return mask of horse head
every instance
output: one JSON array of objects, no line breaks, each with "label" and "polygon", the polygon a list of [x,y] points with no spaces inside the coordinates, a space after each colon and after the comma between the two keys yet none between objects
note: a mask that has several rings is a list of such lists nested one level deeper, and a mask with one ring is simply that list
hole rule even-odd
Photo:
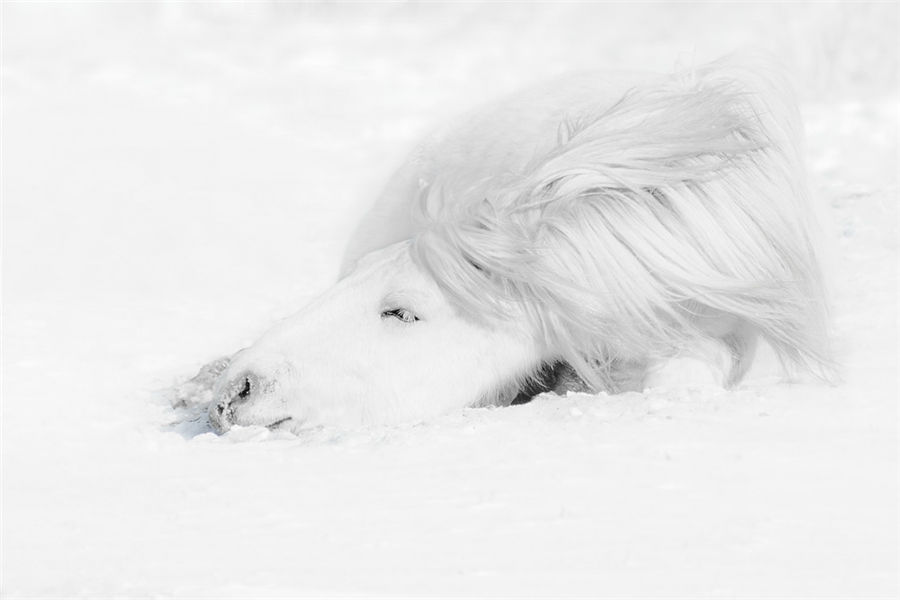
[{"label": "horse head", "polygon": [[540,362],[540,348],[515,317],[516,305],[509,305],[508,319],[488,320],[452,304],[433,278],[413,260],[410,242],[402,242],[366,255],[350,273],[296,314],[275,325],[253,345],[237,353],[217,381],[209,414],[214,429],[222,433],[233,425],[257,425],[294,431],[325,424],[343,427],[419,420],[473,404],[508,403],[515,395],[518,380]]}]

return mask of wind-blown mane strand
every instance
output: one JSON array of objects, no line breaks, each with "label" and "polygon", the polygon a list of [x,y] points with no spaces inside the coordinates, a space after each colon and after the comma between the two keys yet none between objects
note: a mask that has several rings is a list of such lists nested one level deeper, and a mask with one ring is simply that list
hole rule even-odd
[{"label": "wind-blown mane strand", "polygon": [[[557,146],[530,162],[517,179],[487,199],[458,198],[444,194],[439,184],[426,192],[420,217],[424,230],[413,242],[413,255],[459,307],[473,315],[502,315],[511,304],[519,305],[550,354],[571,364],[581,378],[595,388],[615,389],[614,362],[675,355],[690,344],[718,335],[703,324],[723,317],[757,330],[787,362],[828,377],[832,368],[824,330],[827,314],[818,263],[807,230],[805,174],[800,158],[798,121],[784,89],[756,71],[723,63],[634,89],[595,116],[578,116],[560,127]],[[736,356],[731,380],[741,376],[740,356]]]}]

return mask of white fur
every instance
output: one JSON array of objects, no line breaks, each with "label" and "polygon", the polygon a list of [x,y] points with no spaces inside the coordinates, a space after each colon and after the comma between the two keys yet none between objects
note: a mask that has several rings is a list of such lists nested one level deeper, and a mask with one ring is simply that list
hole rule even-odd
[{"label": "white fur", "polygon": [[[368,254],[351,274],[294,316],[279,323],[250,348],[236,354],[215,393],[217,397],[227,392],[230,382],[249,372],[264,383],[251,402],[237,404],[230,419],[240,424],[268,425],[289,417],[293,420],[285,426],[296,429],[322,424],[351,427],[367,424],[416,421],[469,404],[493,392],[499,382],[511,381],[538,361],[538,352],[529,336],[511,323],[486,330],[463,318],[448,302],[435,283],[412,264],[407,241]],[[399,307],[410,309],[422,319],[414,324],[381,315],[384,310]]]},{"label": "white fur", "polygon": [[[225,397],[240,374],[251,371],[267,383],[231,414],[235,423],[269,424],[289,416],[291,429],[326,423],[346,425],[419,419],[478,402],[505,402],[545,364],[566,363],[586,388],[614,390],[667,383],[667,372],[683,376],[688,361],[702,383],[735,384],[749,367],[758,334],[768,341],[786,362],[828,377],[832,372],[825,333],[826,309],[817,258],[809,235],[809,211],[797,110],[781,76],[765,63],[729,59],[674,76],[583,74],[529,91],[459,120],[426,139],[399,170],[350,242],[338,284],[299,314],[276,327],[251,348],[237,355],[219,387]],[[413,310],[422,320],[405,324],[381,314],[395,305]]]}]

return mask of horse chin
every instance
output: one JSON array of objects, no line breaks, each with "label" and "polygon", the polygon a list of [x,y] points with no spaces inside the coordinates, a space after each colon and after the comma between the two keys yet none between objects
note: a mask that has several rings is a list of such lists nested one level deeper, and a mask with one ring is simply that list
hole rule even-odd
[{"label": "horse chin", "polygon": [[274,405],[283,408],[278,400],[269,397],[255,398],[251,405],[232,406],[228,405],[221,407],[222,402],[213,402],[208,409],[208,418],[211,429],[218,434],[224,434],[234,427],[263,427],[272,431],[280,430],[287,431],[296,431],[302,422],[285,410],[266,410]]},{"label": "horse chin", "polygon": [[302,430],[302,426],[300,422],[291,417],[285,417],[268,420],[252,419],[254,420],[244,420],[240,419],[232,420],[227,420],[217,419],[211,416],[210,419],[211,428],[217,433],[222,435],[234,427],[263,427],[271,431],[286,431],[294,433],[298,433]]}]

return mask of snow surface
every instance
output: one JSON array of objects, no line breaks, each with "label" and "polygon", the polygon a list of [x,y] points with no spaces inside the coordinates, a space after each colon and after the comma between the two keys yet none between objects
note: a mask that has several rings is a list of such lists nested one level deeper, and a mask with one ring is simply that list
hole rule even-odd
[{"label": "snow surface", "polygon": [[[2,597],[136,597],[491,596],[887,598],[898,595],[897,167],[898,163],[897,4],[378,4],[2,4],[2,581]],[[678,389],[612,396],[541,397],[522,407],[466,410],[424,423],[350,431],[319,431],[304,437],[247,427],[218,438],[167,402],[170,387],[191,377],[201,365],[248,343],[330,283],[354,220],[417,135],[449,114],[545,76],[586,67],[663,69],[708,60],[747,42],[774,49],[796,70],[807,121],[810,163],[821,211],[832,225],[836,344],[845,367],[843,385],[788,384],[760,374],[737,390]]]}]

